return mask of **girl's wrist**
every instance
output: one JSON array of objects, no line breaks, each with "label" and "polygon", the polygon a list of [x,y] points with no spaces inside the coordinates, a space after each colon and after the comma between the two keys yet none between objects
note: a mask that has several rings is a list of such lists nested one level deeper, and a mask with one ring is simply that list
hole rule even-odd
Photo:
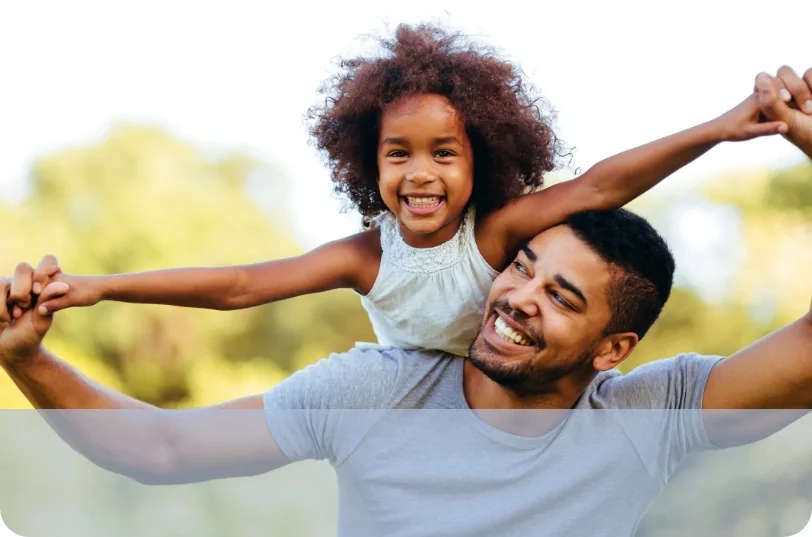
[{"label": "girl's wrist", "polygon": [[702,132],[702,143],[709,143],[716,144],[729,141],[733,138],[733,133],[726,123],[723,116],[721,116],[699,126]]},{"label": "girl's wrist", "polygon": [[112,276],[96,276],[91,283],[91,284],[99,301],[110,300],[115,297],[115,278]]}]

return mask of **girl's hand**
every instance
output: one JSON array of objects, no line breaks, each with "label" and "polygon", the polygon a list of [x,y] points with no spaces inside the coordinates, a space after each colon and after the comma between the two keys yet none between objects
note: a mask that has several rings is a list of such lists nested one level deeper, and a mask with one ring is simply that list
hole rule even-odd
[{"label": "girl's hand", "polygon": [[[54,282],[60,282],[67,285],[67,291],[57,296],[52,297],[37,305],[38,313],[42,315],[49,315],[57,311],[73,307],[83,307],[95,305],[103,299],[103,290],[101,278],[91,277],[73,276],[62,273],[56,258],[50,255],[44,257],[33,273],[33,295],[40,295],[47,286]],[[15,308],[14,319],[21,317],[24,308]]]},{"label": "girl's hand", "polygon": [[785,121],[767,119],[763,114],[757,95],[753,93],[736,107],[712,121],[719,130],[721,141],[744,141],[759,137],[780,134],[785,134],[789,131],[789,127]]}]

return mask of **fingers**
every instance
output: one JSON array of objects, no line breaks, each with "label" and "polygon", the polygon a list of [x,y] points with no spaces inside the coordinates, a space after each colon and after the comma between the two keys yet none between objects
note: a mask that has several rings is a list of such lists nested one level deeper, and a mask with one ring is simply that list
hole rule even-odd
[{"label": "fingers", "polygon": [[788,133],[789,128],[786,122],[780,121],[776,121],[774,122],[768,122],[752,124],[746,127],[747,135],[751,138],[753,138],[778,134],[784,134]]},{"label": "fingers", "polygon": [[756,78],[754,90],[759,102],[762,113],[769,121],[780,121],[786,123],[788,128],[792,129],[795,112],[779,94],[781,90],[787,91],[783,84],[780,80],[765,73],[761,73]]},{"label": "fingers", "polygon": [[[805,83],[806,83],[809,88],[812,88],[812,68],[809,68],[804,74],[803,78]],[[808,110],[804,109],[807,113],[812,113]]]},{"label": "fingers", "polygon": [[39,304],[36,311],[41,315],[49,315],[65,307],[67,304],[66,300],[60,300],[69,291],[69,286],[63,282],[53,282],[45,286],[39,300]]},{"label": "fingers", "polygon": [[11,318],[7,303],[8,296],[10,289],[10,281],[4,278],[0,280],[0,327],[6,327],[11,322]]},{"label": "fingers", "polygon": [[14,318],[18,318],[22,310],[30,306],[33,280],[33,269],[29,263],[19,263],[16,268],[12,279],[7,303],[14,304]]},{"label": "fingers", "polygon": [[[31,315],[32,324],[35,332],[40,343],[50,328],[53,322],[53,316],[49,315],[44,315],[39,312],[38,309],[32,309],[27,311],[27,314]],[[58,284],[62,286],[67,284]]]},{"label": "fingers", "polygon": [[[797,107],[804,112],[808,114],[812,114],[812,90],[809,84],[796,73],[793,69],[788,66],[782,66],[778,71],[778,78],[783,84]],[[787,95],[783,94],[785,100]]]},{"label": "fingers", "polygon": [[33,293],[38,295],[47,284],[51,277],[60,271],[59,264],[55,256],[49,254],[43,257],[34,272],[33,279]]}]

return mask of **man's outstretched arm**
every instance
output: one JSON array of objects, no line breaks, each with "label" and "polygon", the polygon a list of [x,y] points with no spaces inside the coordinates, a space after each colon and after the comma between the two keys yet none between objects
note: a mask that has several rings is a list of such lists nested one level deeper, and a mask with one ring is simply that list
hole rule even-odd
[{"label": "man's outstretched arm", "polygon": [[[810,311],[794,322],[772,333],[717,364],[710,373],[703,397],[703,409],[762,410],[757,413],[730,412],[726,413],[709,413],[706,417],[708,433],[718,443],[725,444],[738,443],[764,437],[778,430],[812,409],[812,304]],[[812,159],[812,68],[801,78],[789,67],[782,67],[775,78],[763,73],[756,78],[755,91],[764,114],[768,119],[785,121],[791,128],[785,137]]]},{"label": "man's outstretched arm", "polygon": [[[44,349],[40,344],[51,325],[52,317],[39,315],[32,307],[7,327],[0,329],[0,364],[34,407],[39,409],[56,432],[78,452],[99,466],[147,484],[169,484],[199,482],[218,478],[247,476],[267,472],[288,462],[272,436],[265,420],[261,396],[249,397],[212,407],[189,410],[165,410],[154,407],[99,384]],[[43,292],[39,300],[45,300],[63,291],[57,282]],[[0,280],[0,305],[4,308],[10,282]],[[18,289],[30,283],[30,278],[19,271],[14,280]]]},{"label": "man's outstretched arm", "polygon": [[752,410],[777,409],[812,409],[812,310],[798,320],[768,335],[717,364],[709,376],[703,399],[703,409],[729,409]]}]

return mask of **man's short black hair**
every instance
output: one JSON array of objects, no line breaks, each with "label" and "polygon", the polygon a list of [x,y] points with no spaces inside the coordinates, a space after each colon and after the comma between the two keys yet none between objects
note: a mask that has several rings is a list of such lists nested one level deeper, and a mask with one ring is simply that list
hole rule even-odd
[{"label": "man's short black hair", "polygon": [[603,211],[586,211],[571,216],[563,223],[571,228],[575,235],[586,243],[604,260],[612,266],[613,272],[608,295],[612,316],[605,330],[606,334],[625,332],[634,332],[641,340],[659,316],[671,292],[675,267],[674,258],[665,241],[646,220],[624,209]]}]

